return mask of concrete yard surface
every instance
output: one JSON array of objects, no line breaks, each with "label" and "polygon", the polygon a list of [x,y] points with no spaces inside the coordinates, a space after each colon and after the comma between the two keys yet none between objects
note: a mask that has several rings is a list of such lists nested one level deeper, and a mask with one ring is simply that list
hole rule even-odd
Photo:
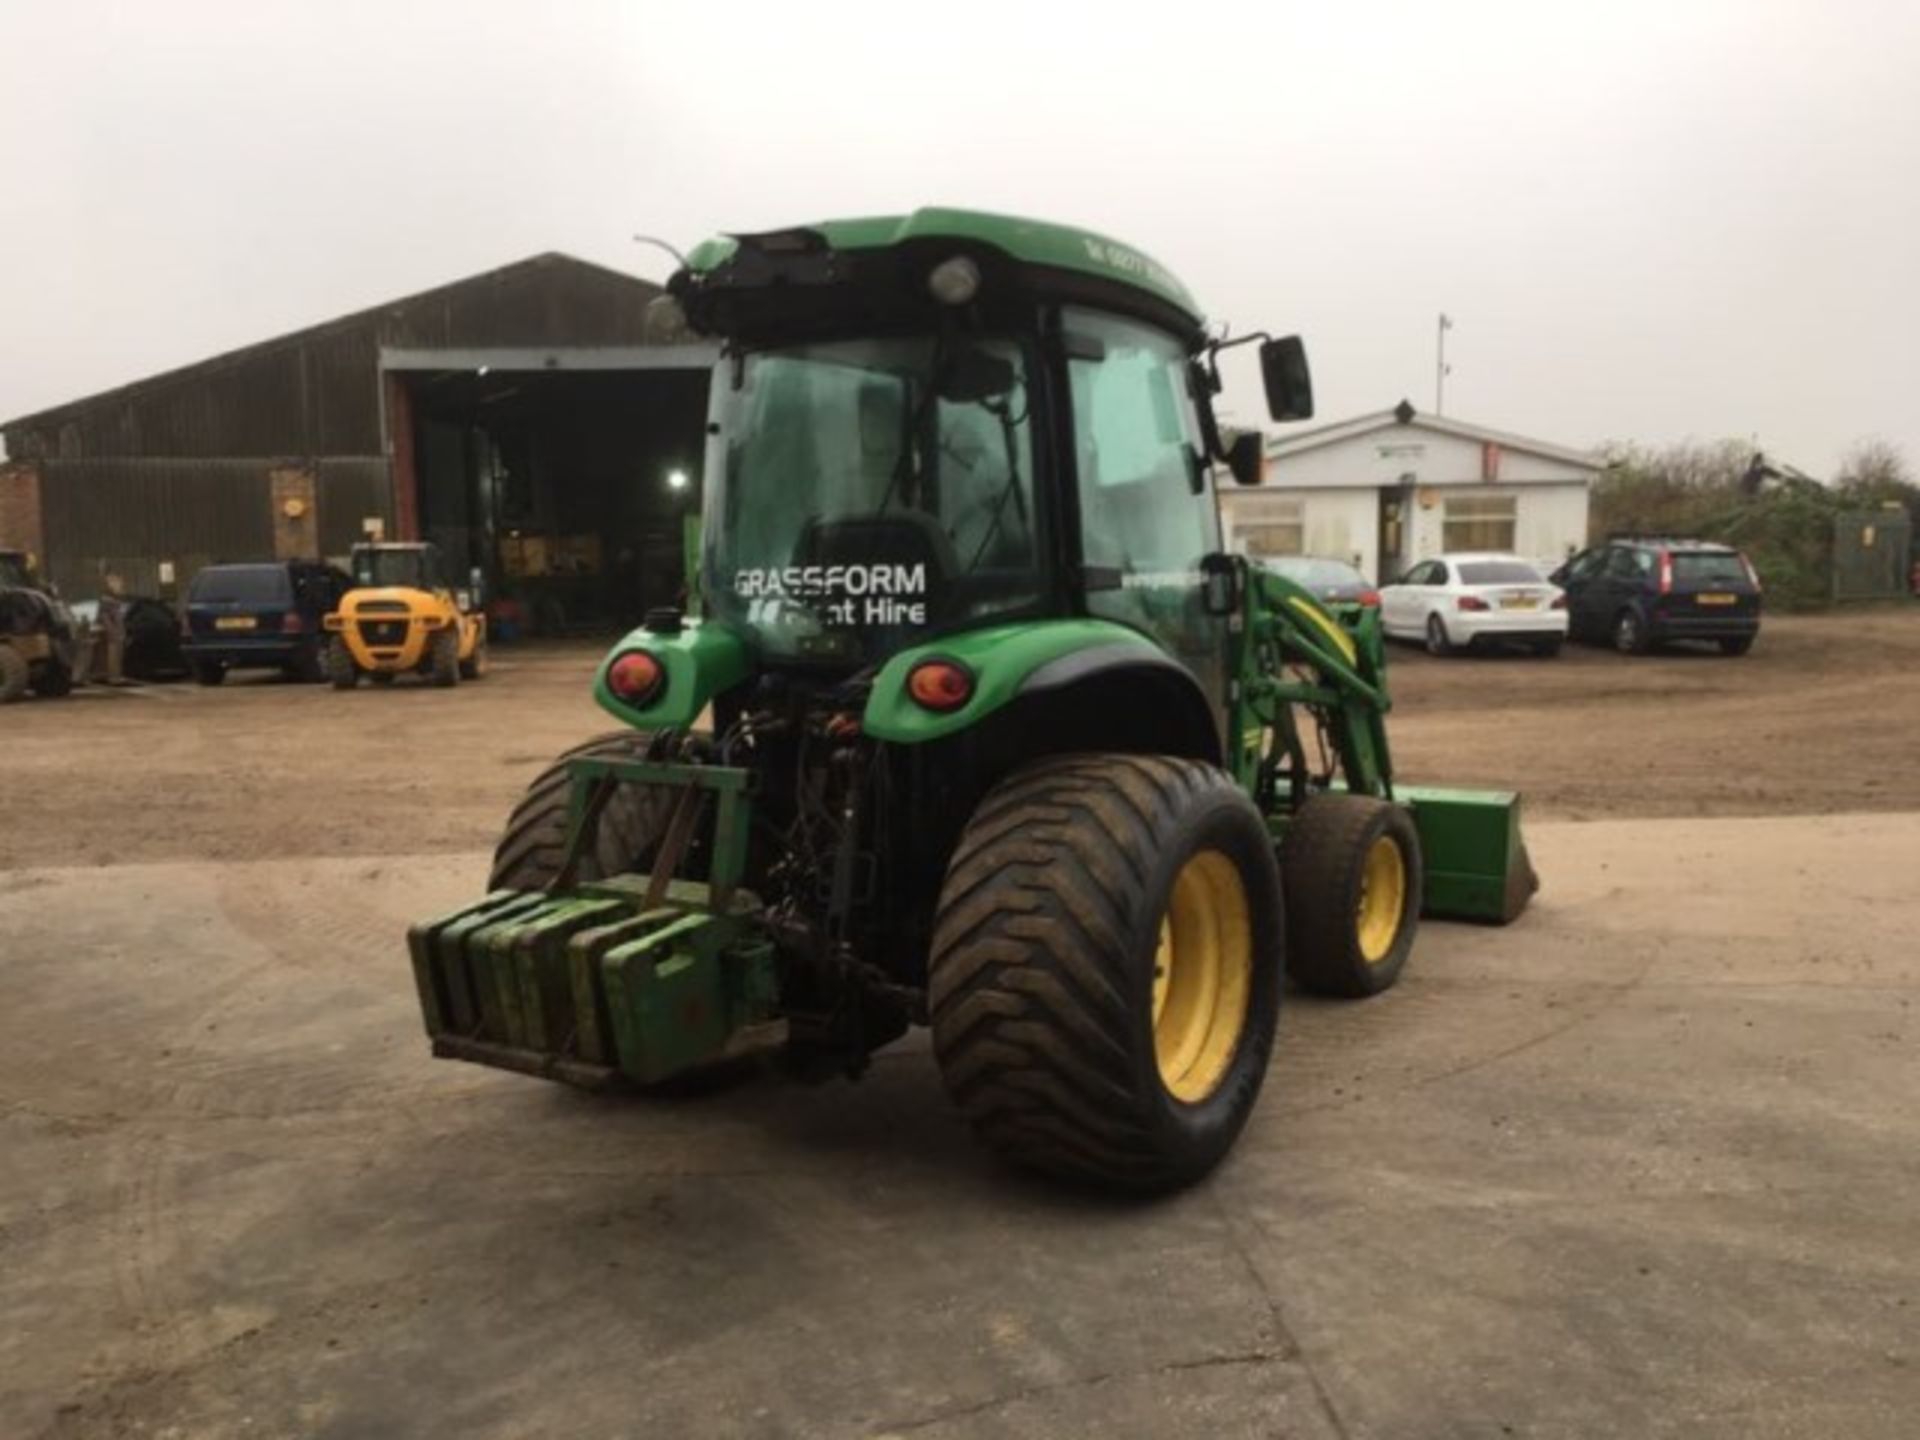
[{"label": "concrete yard surface", "polygon": [[0,1436],[817,1436],[1910,1437],[1920,1414],[1920,1069],[1915,1057],[1920,814],[1535,823],[1529,834],[1547,887],[1523,922],[1506,930],[1430,925],[1400,988],[1361,1005],[1290,1000],[1266,1093],[1237,1151],[1209,1183],[1157,1205],[1106,1204],[1010,1175],[970,1144],[917,1037],[882,1055],[864,1082],[801,1089],[764,1074],[703,1098],[594,1100],[539,1082],[427,1058],[403,951],[405,924],[474,893],[485,864],[475,852],[25,869],[0,874]]}]

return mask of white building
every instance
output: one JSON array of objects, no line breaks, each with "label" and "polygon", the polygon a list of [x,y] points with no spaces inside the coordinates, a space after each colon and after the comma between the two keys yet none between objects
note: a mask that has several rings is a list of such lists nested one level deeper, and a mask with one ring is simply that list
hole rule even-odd
[{"label": "white building", "polygon": [[1449,551],[1506,551],[1556,565],[1587,542],[1589,486],[1604,464],[1593,454],[1444,417],[1420,416],[1404,399],[1395,409],[1268,440],[1265,484],[1242,488],[1225,479],[1219,490],[1227,548],[1250,554],[1303,554],[1348,560],[1377,583],[1393,578],[1422,557]]}]

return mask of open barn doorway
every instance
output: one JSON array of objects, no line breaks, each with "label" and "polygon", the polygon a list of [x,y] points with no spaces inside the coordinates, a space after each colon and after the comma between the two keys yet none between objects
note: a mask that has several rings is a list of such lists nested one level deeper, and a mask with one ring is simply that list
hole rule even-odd
[{"label": "open barn doorway", "polygon": [[412,503],[395,506],[420,538],[437,542],[459,572],[479,571],[490,611],[502,631],[552,635],[619,633],[639,623],[648,609],[684,598],[688,525],[699,512],[708,374],[706,368],[514,368],[481,362],[389,372],[388,398],[397,487],[410,487]]}]

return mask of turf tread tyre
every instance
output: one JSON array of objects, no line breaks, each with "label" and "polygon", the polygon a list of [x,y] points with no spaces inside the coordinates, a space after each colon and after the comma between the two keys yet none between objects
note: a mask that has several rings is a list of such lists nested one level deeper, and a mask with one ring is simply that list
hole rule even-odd
[{"label": "turf tread tyre", "polygon": [[[643,757],[650,738],[645,732],[625,730],[598,736],[566,750],[531,782],[510,816],[494,853],[489,888],[538,889],[550,883],[560,872],[565,857],[570,789],[568,761],[583,757],[638,760]],[[599,879],[631,869],[645,857],[664,826],[667,806],[644,787],[622,785],[602,810],[593,843],[583,850],[576,876],[583,880]]]},{"label": "turf tread tyre", "polygon": [[0,640],[0,704],[10,703],[18,700],[28,691],[31,675],[31,669],[28,661],[9,644]]},{"label": "turf tread tyre", "polygon": [[[1400,805],[1366,796],[1323,794],[1309,798],[1288,826],[1281,854],[1281,871],[1286,890],[1288,974],[1304,992],[1343,998],[1364,998],[1385,991],[1397,981],[1413,944],[1422,902],[1424,874],[1417,832],[1410,814]],[[1390,833],[1399,843],[1407,871],[1401,925],[1384,959],[1368,962],[1360,951],[1355,920],[1367,852],[1375,838]]]},{"label": "turf tread tyre", "polygon": [[[1191,1183],[1219,1162],[1245,1123],[1264,1077],[1277,1018],[1285,930],[1278,874],[1264,825],[1250,801],[1220,769],[1193,760],[1131,755],[1085,755],[1051,759],[1004,780],[975,811],[950,862],[936,915],[929,965],[930,1016],[936,1057],[948,1092],[987,1146],[1017,1165],[1110,1189],[1151,1193]],[[1218,1087],[1194,1105],[1167,1093],[1155,1060],[1152,1011],[1154,952],[1174,876],[1193,854],[1218,849],[1232,861],[1245,891],[1252,934],[1252,973],[1245,1027]]]}]

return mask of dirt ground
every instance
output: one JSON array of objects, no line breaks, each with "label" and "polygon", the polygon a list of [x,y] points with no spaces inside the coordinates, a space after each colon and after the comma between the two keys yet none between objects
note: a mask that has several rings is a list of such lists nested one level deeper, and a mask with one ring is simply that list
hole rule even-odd
[{"label": "dirt ground", "polygon": [[[258,675],[209,691],[187,684],[82,691],[70,702],[27,702],[0,713],[0,740],[7,746],[7,808],[37,823],[0,827],[0,868],[140,861],[467,851],[488,847],[522,786],[560,750],[612,724],[590,701],[587,683],[604,645],[500,649],[493,674],[478,686],[444,693],[415,683],[343,693]],[[1532,817],[1716,816],[1920,809],[1920,633],[1920,608],[1770,619],[1755,652],[1735,661],[1701,650],[1632,658],[1574,646],[1552,661],[1495,655],[1436,660],[1411,647],[1393,646],[1388,673],[1396,704],[1390,727],[1400,775],[1407,780],[1518,789]]]},{"label": "dirt ground", "polygon": [[1313,1440],[1582,1440],[1592,1436],[1906,1439],[1920,1410],[1920,1039],[1913,1008],[1920,980],[1920,611],[1773,621],[1753,656],[1438,661],[1396,650],[1392,734],[1407,778],[1520,788],[1544,890],[1514,927],[1426,926],[1403,984],[1364,1005],[1289,1000],[1269,1086],[1233,1157],[1207,1184],[1157,1206],[1102,1205],[1009,1175],[979,1153],[943,1096],[923,1035],[886,1051],[862,1084],[802,1088],[767,1077],[691,1101],[595,1100],[524,1078],[428,1059],[403,950],[406,923],[471,897],[504,809],[550,754],[604,726],[585,693],[597,646],[509,652],[481,687],[342,693],[265,681],[92,693],[0,712],[7,769],[0,851],[0,1437],[618,1437],[1290,1436]]}]

